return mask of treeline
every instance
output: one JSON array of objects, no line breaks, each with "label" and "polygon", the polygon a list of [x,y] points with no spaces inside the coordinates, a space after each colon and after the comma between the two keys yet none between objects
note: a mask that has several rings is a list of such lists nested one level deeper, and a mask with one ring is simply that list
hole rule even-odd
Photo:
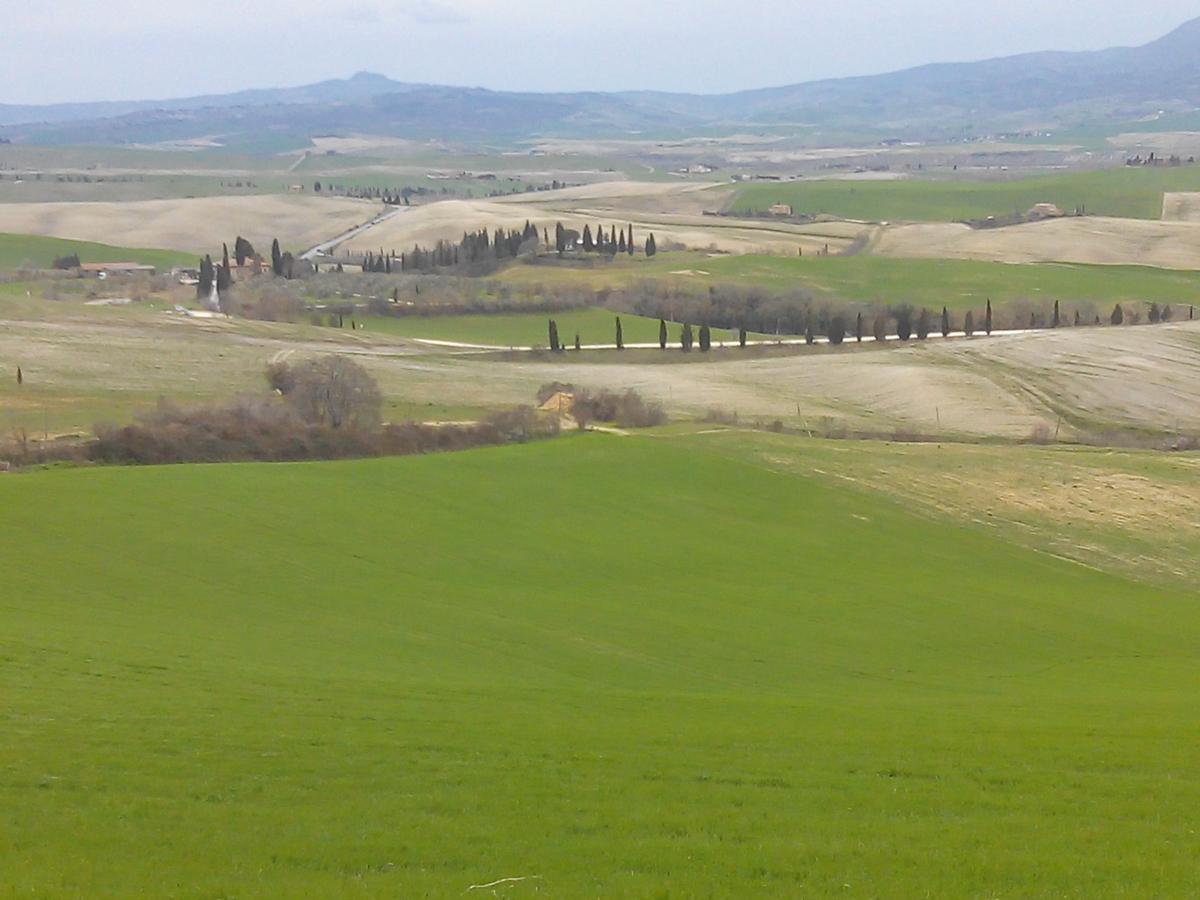
[{"label": "treeline", "polygon": [[[770,295],[759,291],[714,286],[705,294],[686,293],[652,282],[644,282],[629,290],[614,293],[607,298],[609,305],[649,318],[772,335],[802,335],[812,341],[821,336],[836,345],[847,339],[924,338],[932,332],[977,334],[1001,330],[1020,330],[1108,324],[1137,324],[1142,321],[1142,308],[1118,304],[1109,312],[1100,313],[1090,301],[1065,306],[1061,301],[1046,302],[1014,301],[996,310],[988,299],[981,309],[962,311],[908,304],[888,306],[842,301],[820,301],[803,291],[785,295]],[[1149,303],[1145,315],[1149,323],[1195,318],[1195,308],[1189,305],[1184,312],[1167,305]]]},{"label": "treeline", "polygon": [[74,449],[70,458],[108,464],[139,465],[248,461],[274,462],[357,458],[421,454],[521,442],[552,436],[558,427],[526,407],[495,413],[476,423],[444,426],[411,422],[372,428],[338,428],[305,422],[285,407],[266,401],[243,401],[228,405],[186,409],[165,405],[136,423],[120,427],[99,427],[95,440]]},{"label": "treeline", "polygon": [[[406,273],[428,273],[446,269],[478,268],[481,264],[494,263],[537,253],[542,248],[553,248],[560,256],[572,252],[594,253],[614,257],[619,254],[633,255],[636,251],[634,230],[631,224],[623,228],[598,225],[594,234],[589,224],[581,232],[566,227],[560,222],[556,223],[552,240],[547,227],[540,231],[528,219],[522,228],[509,230],[497,227],[492,233],[486,228],[464,233],[460,241],[439,240],[433,247],[415,245],[411,250],[399,253],[394,249],[368,252],[361,257],[362,271],[377,274]],[[649,257],[656,256],[658,249],[655,234],[649,234],[643,244],[643,252]],[[335,269],[340,271],[343,263],[335,263]]]},{"label": "treeline", "polygon": [[436,270],[514,258],[526,253],[536,252],[540,244],[538,229],[527,220],[523,228],[509,230],[498,228],[492,234],[485,228],[472,232],[465,232],[460,242],[441,240],[431,249],[416,245],[409,251],[397,254],[395,250],[387,252],[381,249],[378,254],[371,252],[362,257],[362,271],[375,274],[408,273],[428,273]]},{"label": "treeline", "polygon": [[[1176,154],[1172,154],[1167,157],[1158,156],[1154,151],[1147,156],[1137,155],[1126,159],[1126,167],[1156,167],[1160,166],[1173,167],[1178,167],[1184,164],[1183,158]],[[1196,160],[1194,156],[1189,156],[1185,162],[1190,165],[1195,164]]]},{"label": "treeline", "polygon": [[475,423],[447,426],[416,423],[379,424],[381,398],[377,385],[362,366],[342,356],[328,356],[293,365],[281,364],[267,367],[267,379],[274,392],[270,397],[245,397],[225,405],[186,408],[161,400],[155,410],[124,426],[97,425],[95,439],[71,445],[33,446],[24,434],[0,450],[0,456],[18,466],[55,460],[112,464],[164,464],[245,461],[289,461],[417,454],[521,442],[554,436],[560,428],[556,418],[538,415],[530,406],[496,412]]}]

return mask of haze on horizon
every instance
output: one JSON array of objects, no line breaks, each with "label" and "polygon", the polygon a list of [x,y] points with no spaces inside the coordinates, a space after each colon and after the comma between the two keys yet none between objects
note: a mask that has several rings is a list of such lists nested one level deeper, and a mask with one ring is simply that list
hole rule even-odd
[{"label": "haze on horizon", "polygon": [[107,0],[103,16],[95,16],[92,0],[62,0],[55,4],[28,4],[5,13],[4,53],[0,55],[0,104],[35,104],[100,100],[156,99],[309,83],[369,69],[402,81],[533,91],[654,90],[715,93],[895,70],[933,62],[964,61],[1043,50],[1084,50],[1143,44],[1160,37],[1198,13],[1194,0],[1153,0],[1134,6],[1115,0],[1075,0],[1052,6],[1041,0],[901,0],[844,0],[827,5],[746,0],[733,15],[727,2],[692,0],[683,14],[677,6],[612,0],[604,4],[565,4],[551,0],[529,0],[503,5],[481,0],[263,0],[252,6],[221,0],[199,7],[181,0],[161,0],[148,9],[143,0]]}]

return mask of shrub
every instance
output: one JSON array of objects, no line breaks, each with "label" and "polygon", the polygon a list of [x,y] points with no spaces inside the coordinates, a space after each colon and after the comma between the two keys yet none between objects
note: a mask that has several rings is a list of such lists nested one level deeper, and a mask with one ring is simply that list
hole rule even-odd
[{"label": "shrub", "polygon": [[242,399],[226,406],[183,408],[161,401],[155,411],[126,426],[97,426],[97,439],[77,449],[76,453],[96,462],[122,464],[161,464],[232,461],[286,461],[416,454],[526,441],[558,434],[558,423],[526,407],[494,413],[476,424],[448,426],[402,423],[373,429],[306,423],[290,405],[280,400],[251,399]]},{"label": "shrub", "polygon": [[574,397],[573,416],[582,429],[592,422],[604,422],[627,428],[651,427],[663,424],[667,421],[666,413],[660,404],[645,399],[637,392],[631,389],[621,393],[605,390],[594,393],[585,389],[576,391]]}]

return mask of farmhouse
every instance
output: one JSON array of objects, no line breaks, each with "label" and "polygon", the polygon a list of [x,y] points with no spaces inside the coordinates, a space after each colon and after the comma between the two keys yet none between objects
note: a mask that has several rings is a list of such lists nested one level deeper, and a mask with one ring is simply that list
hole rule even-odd
[{"label": "farmhouse", "polygon": [[235,276],[243,275],[244,276],[268,274],[271,270],[271,263],[259,257],[247,257],[244,262],[239,264],[236,260],[231,262],[231,273]]},{"label": "farmhouse", "polygon": [[539,407],[539,411],[546,412],[557,413],[560,415],[569,415],[573,412],[574,404],[574,394],[572,393],[559,391],[554,393],[544,402]]},{"label": "farmhouse", "polygon": [[1029,211],[1027,215],[1031,218],[1060,218],[1066,215],[1064,211],[1055,204],[1046,202],[1035,204]]},{"label": "farmhouse", "polygon": [[770,215],[785,217],[789,217],[793,215],[793,209],[791,205],[780,202],[777,202],[770,207],[768,211]]},{"label": "farmhouse", "polygon": [[131,262],[115,262],[113,263],[82,263],[79,268],[80,273],[90,277],[105,278],[111,275],[125,275],[140,274],[153,275],[157,273],[154,266]]}]

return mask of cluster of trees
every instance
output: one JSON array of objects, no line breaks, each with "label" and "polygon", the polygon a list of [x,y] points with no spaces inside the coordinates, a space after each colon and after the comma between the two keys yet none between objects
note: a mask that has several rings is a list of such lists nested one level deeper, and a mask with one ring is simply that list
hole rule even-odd
[{"label": "cluster of trees", "polygon": [[362,266],[364,272],[389,274],[395,272],[424,272],[514,258],[537,250],[540,240],[537,228],[527,220],[523,228],[509,230],[498,228],[492,234],[485,228],[475,232],[466,232],[458,243],[441,240],[431,249],[416,245],[407,253],[386,252],[381,249],[378,254],[370,252],[363,257]]},{"label": "cluster of trees", "polygon": [[[1144,157],[1139,154],[1126,159],[1126,165],[1130,167],[1136,167],[1140,166],[1147,167],[1161,166],[1178,167],[1184,164],[1183,158],[1177,154],[1173,154],[1165,158],[1158,156],[1155,152],[1151,152],[1148,156]],[[1186,162],[1190,164],[1195,164],[1196,160],[1194,156],[1190,156]]]},{"label": "cluster of trees", "polygon": [[313,183],[312,189],[314,193],[324,193],[360,199],[380,200],[386,205],[409,206],[411,196],[423,196],[437,193],[425,187],[366,187],[337,185],[330,183],[323,183],[318,180]]},{"label": "cluster of trees", "polygon": [[[604,225],[598,225],[593,235],[590,225],[585,224],[582,234],[572,229],[565,229],[561,222],[556,224],[555,249],[560,255],[568,250],[577,249],[613,257],[619,254],[633,255],[636,248],[633,224],[619,230],[615,224],[606,231]],[[654,256],[658,250],[653,233],[647,237],[643,248],[647,256]]]},{"label": "cluster of trees", "polygon": [[[215,263],[210,254],[200,260],[198,272],[197,297],[203,299],[209,297],[215,284],[219,296],[223,297],[234,285],[233,268],[231,264],[228,244],[223,244],[221,263]],[[287,251],[282,251],[278,239],[273,239],[271,250],[271,270],[274,276],[290,280],[299,277],[308,266]],[[234,241],[234,258],[238,267],[246,266],[247,262],[260,263],[261,258],[250,241],[239,235]]]},{"label": "cluster of trees", "polygon": [[[528,220],[521,229],[498,228],[491,232],[486,228],[464,233],[460,242],[440,240],[432,248],[415,244],[410,251],[398,253],[395,249],[367,252],[360,263],[364,272],[376,274],[431,272],[438,270],[471,267],[537,253],[541,246],[552,246],[548,228],[541,231]],[[635,250],[633,225],[623,228],[598,226],[594,236],[590,226],[585,226],[582,234],[559,223],[555,225],[553,246],[560,255],[568,251],[580,249],[613,257],[619,253],[633,255]],[[651,233],[643,243],[646,256],[653,257],[657,252],[657,240]]]},{"label": "cluster of trees", "polygon": [[278,396],[243,398],[229,405],[183,408],[162,400],[157,409],[126,426],[98,428],[95,441],[64,446],[61,457],[119,464],[156,464],[251,460],[274,461],[414,454],[526,441],[558,434],[558,420],[538,416],[529,406],[500,411],[470,425],[380,424],[380,391],[369,373],[354,361],[336,355],[289,366],[271,366],[266,376]]}]

